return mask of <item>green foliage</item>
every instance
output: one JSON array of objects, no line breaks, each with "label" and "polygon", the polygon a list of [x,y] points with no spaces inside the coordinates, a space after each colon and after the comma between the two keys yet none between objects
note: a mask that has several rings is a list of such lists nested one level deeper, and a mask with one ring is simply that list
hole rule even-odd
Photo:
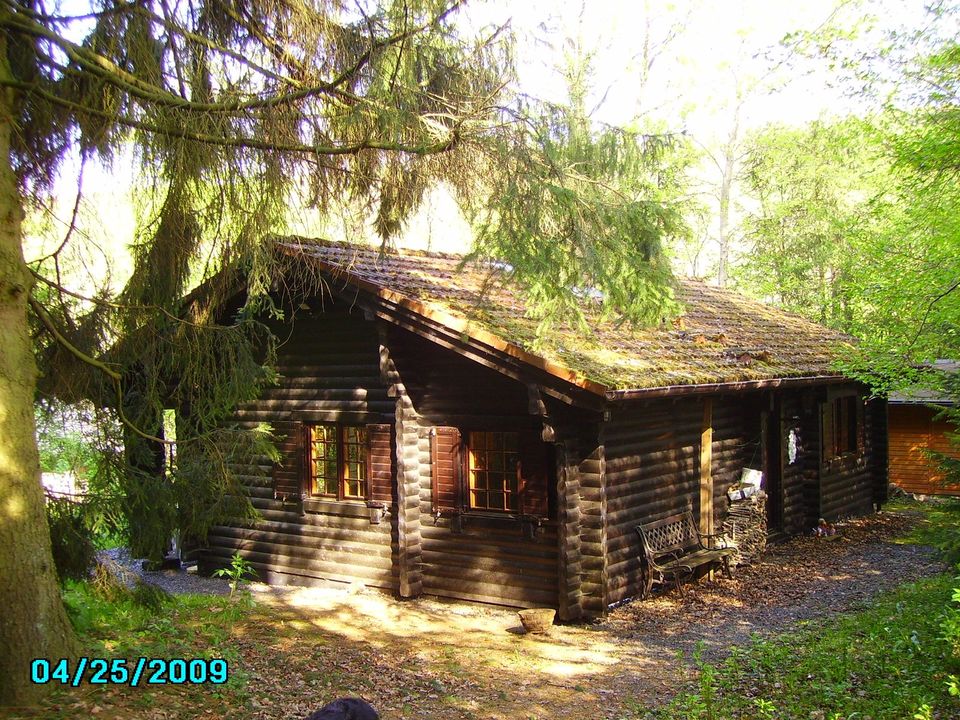
[{"label": "green foliage", "polygon": [[943,611],[953,592],[951,578],[946,575],[903,587],[876,600],[869,607],[828,622],[810,624],[799,632],[772,639],[756,639],[751,647],[739,651],[704,675],[705,667],[701,668],[699,690],[682,694],[655,715],[660,718],[705,719],[846,717],[869,716],[879,720],[897,720],[928,711],[935,717],[954,716],[958,707],[948,688],[948,677],[960,671],[960,658],[954,656],[942,626]]},{"label": "green foliage", "polygon": [[98,451],[99,440],[94,412],[87,405],[70,406],[55,400],[38,402],[35,406],[35,414],[41,470],[50,473],[70,473],[78,480],[80,485],[86,485],[100,473],[100,455]]},{"label": "green foliage", "polygon": [[685,172],[693,158],[685,137],[666,134],[651,135],[594,123],[584,107],[591,74],[590,55],[578,48],[570,54],[565,72],[570,102],[556,106],[518,97],[508,116],[521,131],[501,138],[494,155],[507,171],[491,175],[492,188],[481,204],[473,199],[472,216],[477,232],[472,258],[504,259],[510,264],[501,273],[523,290],[541,323],[541,331],[558,318],[588,330],[583,311],[583,298],[593,299],[604,317],[645,325],[655,325],[679,311],[671,289],[672,277],[664,246],[690,232],[684,218]]},{"label": "green foliage", "polygon": [[230,597],[233,597],[240,584],[247,577],[256,578],[256,573],[251,563],[244,558],[238,551],[231,557],[231,561],[229,567],[217,569],[213,574],[219,577],[225,577],[229,579],[230,593]]},{"label": "green foliage", "polygon": [[68,582],[63,592],[64,603],[76,630],[91,654],[121,657],[178,657],[228,657],[235,662],[231,648],[225,647],[224,640],[229,637],[231,627],[249,611],[249,606],[226,602],[223,597],[195,595],[159,596],[159,602],[137,602],[136,590],[107,598],[89,583]]},{"label": "green foliage", "polygon": [[918,509],[924,513],[924,519],[909,535],[907,540],[914,543],[931,546],[939,551],[944,561],[953,566],[960,562],[960,499],[949,498],[930,500],[920,503],[911,503],[907,506],[912,510]]},{"label": "green foliage", "polygon": [[45,508],[47,521],[50,531],[53,558],[59,580],[62,584],[68,580],[82,580],[88,577],[96,558],[97,549],[94,540],[93,533],[88,523],[87,509],[84,503],[62,498],[48,497]]},{"label": "green foliage", "polygon": [[801,128],[770,126],[748,138],[744,173],[748,194],[757,207],[745,220],[745,233],[752,246],[735,275],[740,287],[758,297],[775,299],[781,306],[824,324],[849,332],[863,331],[861,299],[855,289],[862,273],[861,245],[872,241],[871,202],[889,180],[889,173],[875,128],[865,121],[851,119],[834,123],[815,122]]},{"label": "green foliage", "polygon": [[156,613],[160,611],[164,605],[172,601],[172,596],[162,588],[138,578],[131,592],[131,598],[134,603]]}]

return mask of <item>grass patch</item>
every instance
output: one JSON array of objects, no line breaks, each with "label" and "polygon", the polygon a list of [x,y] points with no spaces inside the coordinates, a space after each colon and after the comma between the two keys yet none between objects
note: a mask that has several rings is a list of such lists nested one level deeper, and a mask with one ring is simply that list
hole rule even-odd
[{"label": "grass patch", "polygon": [[945,561],[952,565],[960,564],[960,498],[937,498],[925,501],[898,500],[887,507],[892,510],[900,510],[919,511],[923,513],[923,519],[903,541],[911,543],[936,547],[942,554]]},{"label": "grass patch", "polygon": [[[652,716],[659,719],[702,720],[766,719],[851,720],[931,720],[935,718],[960,717],[960,690],[956,676],[960,673],[960,590],[955,590],[960,580],[946,574],[903,586],[874,600],[867,608],[824,622],[805,622],[798,631],[772,639],[756,639],[751,647],[736,651],[718,666],[694,661],[700,673],[697,682]],[[888,506],[891,510],[922,511],[925,517],[901,542],[935,546],[951,564],[960,560],[960,500],[948,499],[931,502],[899,501]]]},{"label": "grass patch", "polygon": [[233,624],[243,616],[250,605],[242,602],[230,602],[225,598],[217,596],[189,595],[171,596],[164,602],[142,596],[150,594],[139,587],[128,596],[110,600],[103,599],[87,582],[71,582],[65,587],[63,595],[68,614],[83,644],[91,654],[136,657],[140,655],[149,656],[172,657],[197,654],[210,647],[216,647],[228,637]]},{"label": "grass patch", "polygon": [[143,710],[156,707],[168,708],[174,717],[197,717],[213,698],[223,708],[230,708],[234,717],[242,716],[242,710],[249,701],[248,674],[237,662],[240,657],[239,643],[233,630],[246,616],[252,605],[248,597],[232,602],[225,597],[198,595],[158,596],[147,587],[140,587],[105,598],[92,582],[66,582],[63,592],[65,606],[87,656],[107,658],[150,658],[223,658],[229,662],[228,681],[222,685],[150,685],[143,683],[137,688],[110,685],[55,688],[42,711],[43,718],[75,718],[78,714],[106,712],[109,717],[128,716],[132,708]]},{"label": "grass patch", "polygon": [[819,720],[862,718],[900,720],[910,718],[956,717],[960,705],[950,693],[950,675],[960,672],[960,664],[942,626],[953,589],[954,580],[945,575],[902,587],[878,599],[867,609],[824,623],[808,623],[800,631],[769,640],[756,640],[751,648],[736,652],[719,666],[701,665],[699,683],[656,714],[656,718],[712,719],[755,718],[809,718]]}]

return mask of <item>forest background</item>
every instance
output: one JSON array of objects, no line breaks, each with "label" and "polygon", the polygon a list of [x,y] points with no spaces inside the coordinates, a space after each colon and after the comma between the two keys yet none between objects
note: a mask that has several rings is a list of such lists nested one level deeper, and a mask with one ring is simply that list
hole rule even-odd
[{"label": "forest background", "polygon": [[[134,549],[154,553],[175,527],[202,530],[223,513],[242,513],[244,508],[219,506],[231,479],[216,470],[203,450],[230,445],[239,453],[268,453],[268,428],[262,437],[228,437],[217,427],[225,409],[270,379],[248,348],[265,340],[253,320],[252,310],[276,311],[266,300],[242,317],[237,330],[200,333],[209,316],[171,329],[163,324],[177,315],[179,298],[238,258],[261,291],[269,277],[260,241],[269,232],[442,250],[468,250],[510,262],[510,278],[535,299],[544,324],[578,311],[573,287],[582,283],[603,293],[610,312],[652,323],[677,310],[669,294],[670,270],[732,287],[862,338],[858,350],[842,359],[846,370],[880,391],[939,380],[923,371],[936,358],[960,358],[960,53],[957,8],[948,3],[804,2],[802,9],[761,3],[585,3],[560,13],[552,2],[526,5],[402,2],[365,14],[365,6],[322,5],[324,17],[370,27],[373,44],[384,66],[356,84],[370,95],[337,99],[348,109],[338,116],[320,103],[317,128],[362,138],[345,165],[319,163],[316,175],[283,182],[284,164],[297,152],[322,156],[315,144],[273,152],[248,136],[236,139],[245,121],[193,130],[193,146],[178,123],[200,104],[228,113],[245,103],[177,99],[176,57],[208,41],[198,35],[169,33],[167,49],[149,24],[131,24],[126,36],[111,36],[110,14],[122,6],[66,20],[31,7],[6,2],[2,21],[10,36],[41,38],[48,76],[4,80],[31,100],[29,121],[14,134],[13,167],[26,208],[21,247],[33,279],[29,301],[15,283],[9,296],[30,304],[32,350],[43,373],[37,395],[40,454],[48,468],[73,451],[102,504],[89,516],[101,528],[125,529]],[[159,483],[135,469],[150,464],[167,399],[157,379],[176,375],[197,394],[186,399],[193,410],[194,447],[201,451],[180,455],[177,482]],[[88,75],[104,72],[85,53],[102,41],[136,71],[131,78],[107,69],[109,92]],[[50,108],[65,110],[52,88],[72,71],[78,73],[78,113],[44,116]],[[303,129],[295,113],[264,113],[254,119],[282,139]],[[147,348],[122,372],[96,358],[132,349],[122,340],[133,333]],[[262,18],[230,18],[210,28],[231,43]],[[177,492],[209,500],[201,517],[176,516]],[[207,76],[179,77],[180,95],[221,90]],[[250,61],[237,52],[219,69],[223,86],[233,84],[234,64]],[[279,67],[310,73],[305,58],[279,54]],[[395,26],[412,27],[407,12],[428,18],[411,31],[389,34]],[[341,27],[322,40],[362,42]],[[150,20],[158,28],[178,28],[178,15]],[[431,74],[439,85],[426,89],[417,75]],[[343,145],[327,148],[330,158],[348,154]],[[222,150],[203,155],[214,134]],[[474,57],[476,73],[466,72],[463,57]],[[382,36],[374,41],[373,20],[382,23]],[[424,41],[405,52],[406,38]],[[274,99],[247,103],[262,110]]]}]

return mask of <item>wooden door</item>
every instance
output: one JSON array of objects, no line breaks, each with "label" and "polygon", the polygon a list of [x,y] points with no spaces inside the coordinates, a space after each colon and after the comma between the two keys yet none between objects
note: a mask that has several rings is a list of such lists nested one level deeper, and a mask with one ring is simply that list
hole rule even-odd
[{"label": "wooden door", "polygon": [[784,426],[782,415],[782,405],[776,397],[771,404],[771,409],[763,413],[763,435],[765,492],[767,493],[767,520],[768,534],[777,534],[783,532],[783,460]]}]

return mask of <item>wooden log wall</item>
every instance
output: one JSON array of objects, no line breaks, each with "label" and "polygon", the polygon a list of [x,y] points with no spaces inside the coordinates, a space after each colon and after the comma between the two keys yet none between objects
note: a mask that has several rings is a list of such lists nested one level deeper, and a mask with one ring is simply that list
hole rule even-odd
[{"label": "wooden log wall", "polygon": [[[803,533],[814,527],[817,519],[816,482],[816,470],[820,455],[817,406],[812,395],[805,400],[802,392],[791,392],[780,395],[780,453],[782,473],[782,529],[787,534]],[[790,462],[790,430],[795,432],[796,444],[796,455],[794,461]]]},{"label": "wooden log wall", "polygon": [[602,615],[607,609],[606,592],[608,580],[608,540],[605,519],[609,511],[608,500],[605,491],[604,477],[607,472],[607,460],[603,437],[598,426],[585,426],[579,433],[578,442],[581,459],[577,467],[579,482],[581,576],[580,581],[581,607],[584,613],[590,615]]},{"label": "wooden log wall", "polygon": [[572,620],[583,616],[583,595],[582,516],[580,504],[581,484],[578,461],[580,446],[571,433],[563,442],[558,444],[556,463],[557,467],[558,523],[558,610],[561,620]]},{"label": "wooden log wall", "polygon": [[[873,452],[872,461],[874,477],[874,505],[878,509],[889,500],[890,481],[889,464],[889,420],[888,403],[885,398],[874,398],[868,401],[866,413],[871,419],[872,448]],[[954,448],[950,450],[960,456]],[[942,439],[946,444],[946,437]]]},{"label": "wooden log wall", "polygon": [[886,474],[885,470],[886,458],[878,455],[876,444],[879,431],[877,424],[886,422],[882,406],[871,402],[865,409],[863,415],[864,424],[861,431],[863,438],[863,452],[856,455],[845,456],[820,466],[819,503],[819,515],[832,522],[841,518],[866,514],[871,512],[878,493],[878,485],[885,482]]},{"label": "wooden log wall", "polygon": [[397,549],[397,572],[399,579],[399,595],[406,598],[419,596],[422,592],[422,542],[420,518],[420,479],[418,421],[409,396],[390,354],[388,329],[382,324],[378,327],[381,381],[388,387],[388,396],[395,398],[395,436],[396,460],[394,470],[396,499]]},{"label": "wooden log wall", "polygon": [[[253,468],[238,468],[241,479],[263,519],[252,526],[215,527],[209,534],[209,550],[201,563],[205,571],[226,565],[237,550],[253,565],[260,578],[276,583],[291,582],[297,584],[319,578],[362,583],[392,589],[397,588],[397,516],[394,506],[379,525],[371,524],[368,510],[359,503],[324,503],[325,512],[304,512],[300,502],[275,499],[271,464],[266,461]],[[378,334],[374,323],[365,319],[362,312],[329,304],[325,312],[311,315],[301,311],[295,318],[293,334],[289,327],[277,328],[278,338],[289,338],[278,350],[279,385],[265,389],[260,399],[238,408],[234,419],[251,427],[261,422],[270,423],[280,436],[296,433],[298,412],[343,412],[368,413],[371,422],[394,422],[395,404],[381,378]]]},{"label": "wooden log wall", "polygon": [[889,427],[889,481],[907,493],[960,495],[960,486],[944,486],[943,474],[926,454],[927,449],[957,456],[956,449],[949,444],[944,434],[950,429],[946,422],[933,419],[937,411],[922,405],[890,404],[888,409]]},{"label": "wooden log wall", "polygon": [[611,604],[640,593],[642,581],[641,546],[634,526],[688,510],[699,516],[700,473],[699,468],[701,428],[704,413],[702,400],[685,398],[676,401],[666,400],[615,409],[603,430],[605,458],[605,573],[602,611]]},{"label": "wooden log wall", "polygon": [[713,480],[714,499],[713,503],[714,529],[721,528],[729,510],[728,489],[740,482],[742,471],[751,461],[758,462],[760,457],[757,450],[759,438],[759,416],[752,399],[746,399],[742,396],[727,396],[719,396],[713,400],[712,416],[713,432],[711,473]]},{"label": "wooden log wall", "polygon": [[432,510],[431,428],[446,426],[482,430],[540,430],[541,419],[528,412],[528,391],[526,385],[506,377],[402,329],[391,327],[388,332],[391,356],[410,400],[410,409],[418,423],[415,465],[419,468],[419,511],[422,561],[420,565],[423,593],[521,607],[559,607],[558,526],[556,519],[556,497],[551,499],[552,519],[538,528],[514,519],[482,517],[465,513],[457,517],[434,518]]}]

